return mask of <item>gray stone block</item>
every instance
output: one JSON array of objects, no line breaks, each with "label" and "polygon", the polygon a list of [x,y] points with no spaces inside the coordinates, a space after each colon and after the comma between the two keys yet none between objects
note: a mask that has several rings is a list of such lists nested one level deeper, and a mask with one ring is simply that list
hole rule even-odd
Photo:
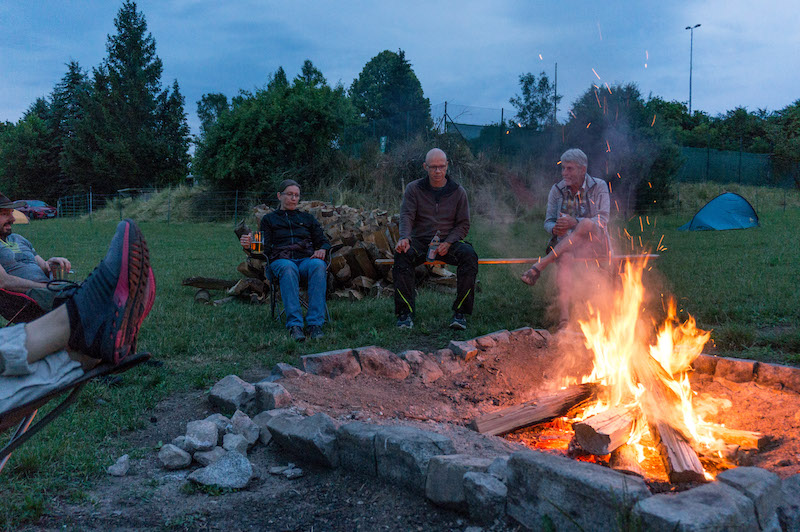
[{"label": "gray stone block", "polygon": [[255,390],[254,386],[235,375],[228,375],[216,383],[212,388],[209,394],[209,402],[216,407],[223,411],[232,413],[238,410],[248,410],[250,403],[255,399]]},{"label": "gray stone block", "polygon": [[796,474],[783,480],[781,487],[781,496],[777,510],[780,525],[784,531],[795,531],[800,530],[800,474]]},{"label": "gray stone block", "polygon": [[752,381],[756,372],[757,361],[745,359],[737,359],[722,357],[717,357],[717,362],[714,375],[717,378],[723,378],[730,381],[740,383]]},{"label": "gray stone block", "polygon": [[158,455],[158,459],[163,468],[171,470],[182,469],[187,467],[191,464],[192,456],[184,450],[172,444],[165,444],[160,448]]},{"label": "gray stone block", "polygon": [[780,498],[781,484],[780,478],[773,473],[757,467],[738,467],[724,471],[717,476],[716,480],[732,487],[753,501],[757,519],[762,530],[767,529],[770,522],[774,520]]},{"label": "gray stone block", "polygon": [[207,451],[212,449],[218,444],[219,434],[216,424],[212,421],[198,420],[187,423],[186,432],[184,443],[182,448],[188,452],[193,453],[197,451]]},{"label": "gray stone block", "polygon": [[470,342],[464,341],[451,340],[448,345],[448,348],[458,357],[466,361],[476,356],[478,352],[478,348]]},{"label": "gray stone block", "polygon": [[779,389],[787,389],[800,394],[800,368],[782,365],[759,362],[756,371],[756,382],[768,386]]},{"label": "gray stone block", "polygon": [[224,436],[222,448],[226,451],[230,452],[234,451],[246,456],[249,445],[245,437],[240,434],[229,433]]},{"label": "gray stone block", "polygon": [[746,531],[759,529],[752,501],[735,489],[722,483],[715,482],[675,494],[660,494],[638,502],[633,511],[634,519],[639,521],[644,530],[657,532],[678,531]]},{"label": "gray stone block", "polygon": [[267,427],[273,438],[281,447],[299,458],[329,467],[336,467],[338,463],[338,455],[336,441],[337,428],[332,418],[322,412],[309,417],[305,417],[294,415],[281,415],[274,417],[267,423]]},{"label": "gray stone block", "polygon": [[303,368],[306,372],[326,377],[333,378],[341,376],[346,377],[353,377],[361,373],[361,367],[351,348],[342,350],[332,351],[302,356],[301,360]]},{"label": "gray stone block", "polygon": [[285,363],[278,363],[272,368],[271,374],[285,378],[293,378],[302,376],[304,373],[303,371],[289,364]]},{"label": "gray stone block", "polygon": [[490,335],[486,335],[474,338],[473,340],[470,340],[470,342],[475,344],[479,348],[485,350],[489,349],[497,345],[497,341]]},{"label": "gray stone block", "polygon": [[218,442],[218,446],[221,441],[222,436],[230,430],[231,426],[231,420],[227,417],[219,413],[216,413],[211,415],[204,419],[204,421],[211,421],[217,426],[219,437]]},{"label": "gray stone block", "polygon": [[456,356],[451,349],[440,349],[431,354],[431,358],[437,363],[444,374],[454,374],[461,373],[464,369],[464,364],[463,360]]},{"label": "gray stone block", "polygon": [[412,368],[416,365],[422,364],[422,359],[424,352],[417,350],[407,350],[398,354],[399,357],[407,362]]},{"label": "gray stone block", "polygon": [[238,411],[231,417],[231,427],[230,432],[236,434],[241,435],[247,442],[250,447],[259,439],[261,428],[246,414],[242,411]]},{"label": "gray stone block", "polygon": [[375,436],[376,459],[378,476],[389,481],[394,484],[403,486],[421,495],[425,492],[425,482],[429,461],[433,456],[449,454],[455,454],[455,449],[451,440],[445,436],[435,433],[406,426],[382,427]]},{"label": "gray stone block", "polygon": [[426,384],[433,383],[444,375],[442,368],[429,356],[425,355],[421,364],[417,369],[416,373],[422,382]]},{"label": "gray stone block", "polygon": [[429,463],[426,480],[425,495],[430,501],[437,505],[456,510],[466,510],[466,502],[464,488],[464,475],[468,472],[486,472],[492,461],[490,458],[483,458],[460,454],[444,455],[432,457]]},{"label": "gray stone block", "polygon": [[522,328],[515,329],[510,332],[511,337],[514,338],[527,337],[532,335],[534,331],[531,327],[520,327]]},{"label": "gray stone block", "polygon": [[390,351],[376,346],[367,346],[355,350],[357,360],[360,364],[362,373],[368,375],[397,380],[402,380],[408,377],[410,373],[410,368],[407,362]]},{"label": "gray stone block", "polygon": [[292,401],[291,395],[280,383],[260,381],[254,385],[256,390],[255,407],[255,411],[258,412],[286,407],[290,405]]},{"label": "gray stone block", "polygon": [[227,450],[226,452],[222,447],[218,446],[213,449],[209,451],[201,451],[194,453],[193,457],[194,461],[198,462],[202,466],[207,466],[214,462],[226,454]]},{"label": "gray stone block", "polygon": [[377,470],[375,450],[375,436],[381,427],[361,422],[352,422],[339,427],[337,438],[337,445],[340,465],[344,468],[367,476],[377,476]]},{"label": "gray stone block", "polygon": [[241,489],[245,487],[253,476],[253,471],[252,466],[245,456],[237,452],[227,452],[226,454],[206,467],[198,469],[190,474],[187,478],[192,481],[203,485],[216,487],[226,489]]},{"label": "gray stone block", "polygon": [[552,343],[552,336],[548,330],[544,329],[535,329],[534,331],[544,342],[544,346],[546,346]]},{"label": "gray stone block", "polygon": [[493,475],[487,473],[473,472],[467,472],[463,478],[465,498],[471,521],[487,525],[504,516],[506,508],[507,490],[506,485]]},{"label": "gray stone block", "polygon": [[710,375],[714,375],[718,358],[717,356],[701,354],[692,362],[692,366],[695,372]]},{"label": "gray stone block", "polygon": [[275,409],[262,412],[252,418],[253,422],[260,427],[259,442],[264,445],[269,444],[272,438],[271,434],[267,427],[268,422],[273,418],[279,415],[299,415],[296,411],[288,409]]},{"label": "gray stone block", "polygon": [[511,455],[508,464],[509,476],[507,482],[508,491],[507,514],[523,525],[532,529],[541,528],[543,520],[550,519],[557,530],[571,530],[579,527],[585,530],[614,530],[630,515],[630,510],[637,501],[650,496],[650,492],[642,479],[628,476],[606,468],[557,456],[531,451],[521,451]]},{"label": "gray stone block", "polygon": [[500,456],[495,458],[490,465],[487,471],[487,473],[492,475],[504,483],[507,481],[508,475],[508,463],[511,456]]},{"label": "gray stone block", "polygon": [[494,339],[498,345],[501,344],[505,344],[510,342],[511,336],[510,332],[504,329],[503,330],[499,330],[489,334],[488,336]]}]

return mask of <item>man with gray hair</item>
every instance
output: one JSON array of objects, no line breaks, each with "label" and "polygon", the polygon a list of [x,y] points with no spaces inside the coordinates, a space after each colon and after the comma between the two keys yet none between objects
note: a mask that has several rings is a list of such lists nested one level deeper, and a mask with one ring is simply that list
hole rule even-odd
[{"label": "man with gray hair", "polygon": [[570,268],[565,267],[576,258],[606,260],[610,251],[607,226],[610,213],[610,198],[608,185],[604,180],[592,177],[587,173],[588,159],[583,150],[572,148],[563,153],[560,160],[562,180],[553,185],[549,193],[544,227],[552,236],[547,248],[547,254],[531,267],[521,278],[525,284],[534,285],[546,267],[554,263],[559,264],[556,280],[559,291],[560,328],[565,328],[569,321],[569,298],[565,297],[570,281]]}]

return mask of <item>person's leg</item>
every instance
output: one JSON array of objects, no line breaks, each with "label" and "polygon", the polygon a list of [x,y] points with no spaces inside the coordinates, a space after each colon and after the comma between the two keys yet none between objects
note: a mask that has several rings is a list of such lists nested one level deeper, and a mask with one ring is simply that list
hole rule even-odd
[{"label": "person's leg", "polygon": [[532,268],[525,272],[522,277],[523,281],[530,285],[535,284],[540,274],[549,266],[560,259],[563,256],[594,242],[600,242],[600,238],[605,238],[602,231],[595,223],[588,219],[582,219],[576,226],[571,233],[567,235],[558,242],[546,256],[539,259]]},{"label": "person's leg", "polygon": [[307,326],[322,326],[325,320],[325,302],[327,278],[326,264],[324,260],[313,258],[309,258],[300,261],[299,266],[300,279],[307,279],[309,303],[306,319]]},{"label": "person's leg", "polygon": [[425,261],[425,255],[427,251],[427,244],[413,238],[410,242],[410,247],[407,252],[394,254],[394,265],[392,270],[395,293],[395,313],[398,317],[406,315],[413,316],[415,312],[415,305],[416,285],[414,268]]},{"label": "person's leg", "polygon": [[299,268],[293,261],[285,259],[279,259],[269,263],[273,273],[279,280],[280,290],[283,303],[287,318],[286,325],[287,328],[296,327],[303,328],[303,320],[300,302],[299,301]]},{"label": "person's leg", "polygon": [[468,315],[472,314],[474,302],[474,293],[475,285],[478,269],[478,257],[474,249],[469,243],[463,242],[454,242],[450,248],[447,255],[440,258],[449,264],[453,264],[457,266],[457,291],[456,298],[453,304],[452,309],[455,313]]}]

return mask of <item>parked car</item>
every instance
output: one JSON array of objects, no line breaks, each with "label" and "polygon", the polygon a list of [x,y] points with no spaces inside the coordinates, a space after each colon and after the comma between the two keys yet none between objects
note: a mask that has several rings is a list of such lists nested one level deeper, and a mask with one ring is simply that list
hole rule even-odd
[{"label": "parked car", "polygon": [[57,209],[40,200],[23,200],[26,202],[26,206],[19,208],[18,210],[24,213],[28,218],[35,219],[52,218],[57,216]]}]

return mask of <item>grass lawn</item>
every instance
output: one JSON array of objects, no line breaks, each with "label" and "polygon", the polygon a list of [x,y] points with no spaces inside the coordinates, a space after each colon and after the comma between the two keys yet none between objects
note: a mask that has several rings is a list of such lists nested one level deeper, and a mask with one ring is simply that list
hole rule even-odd
[{"label": "grass lawn", "polygon": [[[296,364],[298,355],[335,349],[377,344],[397,352],[410,348],[439,349],[451,339],[465,339],[493,331],[531,325],[539,328],[551,326],[545,310],[553,294],[548,272],[532,290],[517,280],[525,266],[491,266],[481,268],[475,312],[466,331],[456,333],[446,328],[453,296],[425,290],[419,296],[414,330],[402,331],[394,329],[393,302],[388,299],[369,299],[356,303],[332,301],[329,306],[335,322],[327,326],[325,339],[298,344],[288,339],[282,325],[269,321],[269,307],[234,303],[217,307],[194,305],[192,288],[181,286],[183,277],[202,276],[238,279],[237,265],[243,257],[229,224],[141,223],[149,244],[158,286],[156,303],[140,335],[140,347],[166,363],[163,368],[140,368],[124,376],[124,385],[110,389],[94,383],[87,387],[76,405],[14,454],[0,478],[4,501],[0,508],[0,526],[9,527],[40,515],[51,496],[61,496],[78,500],[86,496],[84,489],[117,457],[126,452],[137,458],[153,448],[130,449],[120,436],[147,424],[147,411],[168,395],[191,389],[207,389],[223,376],[256,368],[267,369],[281,360]],[[662,235],[666,247],[657,265],[664,287],[675,295],[682,310],[696,316],[701,327],[714,329],[717,353],[800,364],[800,289],[797,282],[800,253],[795,228],[800,225],[799,209],[761,211],[761,228],[744,231],[682,233],[674,230],[688,219],[671,217],[648,219],[650,226],[631,219],[627,231],[655,248]],[[84,278],[102,256],[116,224],[111,222],[54,219],[17,227],[18,232],[31,239],[42,256],[64,255],[72,259],[77,278]],[[536,256],[548,240],[538,220],[504,226],[477,221],[470,236],[480,256]]]}]

